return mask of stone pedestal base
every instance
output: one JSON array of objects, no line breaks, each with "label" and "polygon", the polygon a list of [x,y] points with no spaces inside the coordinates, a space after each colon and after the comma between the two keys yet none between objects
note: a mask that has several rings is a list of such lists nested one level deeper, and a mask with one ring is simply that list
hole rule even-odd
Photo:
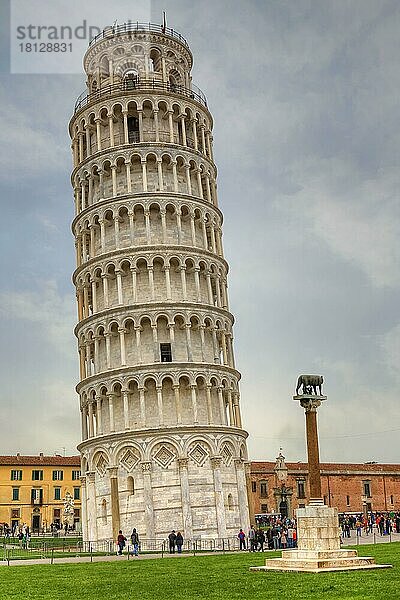
[{"label": "stone pedestal base", "polygon": [[393,565],[376,565],[374,557],[358,557],[356,550],[340,549],[340,531],[338,521],[337,509],[329,507],[323,505],[322,500],[317,499],[311,501],[309,505],[302,509],[297,509],[298,541],[298,549],[290,550],[283,550],[281,558],[266,560],[265,567],[253,567],[249,570],[267,570],[317,572],[322,572],[344,570],[383,568],[391,567]]},{"label": "stone pedestal base", "polygon": [[310,551],[306,552],[294,550],[284,550],[282,553],[282,558],[272,559],[267,559],[264,567],[251,567],[250,570],[255,571],[267,571],[271,570],[282,571],[288,571],[311,572],[315,573],[322,572],[363,569],[390,568],[392,565],[375,564],[375,559],[372,557],[357,557],[357,551],[353,550],[328,551],[324,552],[315,551],[315,552]]}]

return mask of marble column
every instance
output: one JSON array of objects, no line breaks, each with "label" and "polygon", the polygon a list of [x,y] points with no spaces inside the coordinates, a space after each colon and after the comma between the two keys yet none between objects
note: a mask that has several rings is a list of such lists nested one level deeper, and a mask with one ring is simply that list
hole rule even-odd
[{"label": "marble column", "polygon": [[80,520],[82,531],[82,536],[84,541],[88,541],[88,534],[87,501],[86,480],[86,476],[80,476],[81,488],[81,511]]},{"label": "marble column", "polygon": [[193,531],[192,512],[190,498],[190,492],[188,472],[188,458],[179,458],[178,462],[180,474],[182,509],[183,529],[184,537],[187,541],[193,539]]},{"label": "marble column", "polygon": [[98,537],[97,530],[97,520],[96,499],[95,472],[87,472],[86,477],[86,495],[87,499],[86,503],[87,511],[87,534],[88,536],[87,541],[97,541]]},{"label": "marble column", "polygon": [[143,475],[143,503],[145,516],[146,538],[148,540],[154,540],[155,538],[154,510],[151,475],[152,465],[151,461],[145,461],[141,463]]},{"label": "marble column", "polygon": [[117,539],[120,526],[120,511],[119,502],[118,479],[118,467],[108,467],[109,476],[110,480],[111,498],[111,510],[112,528],[113,540]]},{"label": "marble column", "polygon": [[226,528],[226,522],[224,500],[221,472],[220,467],[221,469],[222,458],[218,456],[210,458],[213,472],[214,488],[216,519],[218,538],[222,539],[227,537]]},{"label": "marble column", "polygon": [[237,525],[245,531],[247,531],[249,527],[249,515],[247,493],[246,478],[244,468],[244,463],[242,459],[238,458],[233,461],[235,465],[238,496],[239,512],[240,522],[241,523]]}]

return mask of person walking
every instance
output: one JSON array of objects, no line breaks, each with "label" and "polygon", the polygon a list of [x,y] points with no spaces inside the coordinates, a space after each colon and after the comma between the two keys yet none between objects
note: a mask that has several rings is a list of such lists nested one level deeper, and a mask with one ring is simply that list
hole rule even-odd
[{"label": "person walking", "polygon": [[117,538],[118,554],[118,555],[122,555],[123,553],[123,549],[124,549],[127,538],[122,534],[122,530],[119,530],[119,533]]},{"label": "person walking", "polygon": [[172,530],[168,537],[169,541],[169,553],[173,554],[174,552],[175,554],[176,535],[175,530]]},{"label": "person walking", "polygon": [[241,528],[238,534],[239,544],[239,550],[246,550],[246,543],[245,538],[246,538],[245,534]]},{"label": "person walking", "polygon": [[135,527],[133,528],[131,536],[131,543],[133,547],[133,552],[131,553],[135,556],[138,556],[139,546],[139,537]]},{"label": "person walking", "polygon": [[183,539],[182,533],[178,531],[176,535],[176,539],[175,541],[177,549],[178,554],[182,553]]},{"label": "person walking", "polygon": [[256,532],[253,525],[251,525],[251,527],[248,533],[249,545],[249,551],[254,552],[255,552],[256,548]]},{"label": "person walking", "polygon": [[258,550],[262,552],[264,552],[265,535],[263,530],[260,527],[257,532],[257,540]]}]

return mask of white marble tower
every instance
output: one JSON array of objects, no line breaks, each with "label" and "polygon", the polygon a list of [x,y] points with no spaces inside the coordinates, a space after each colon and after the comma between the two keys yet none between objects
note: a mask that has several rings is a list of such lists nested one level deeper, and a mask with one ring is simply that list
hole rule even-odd
[{"label": "white marble tower", "polygon": [[181,530],[186,539],[201,537],[228,538],[249,525],[246,486],[247,434],[242,428],[239,404],[239,373],[235,368],[232,341],[233,315],[229,312],[227,290],[228,265],[222,254],[222,214],[218,207],[212,145],[212,119],[204,95],[191,82],[192,55],[186,41],[177,32],[155,25],[131,23],[107,28],[91,42],[84,58],[88,88],[78,100],[69,127],[72,140],[75,216],[72,227],[76,242],[77,268],[73,277],[78,299],[78,323],[75,330],[79,345],[80,381],[77,387],[82,417],[82,502],[85,540],[113,539],[120,527],[127,534],[134,526],[146,540],[164,538],[171,529]]}]

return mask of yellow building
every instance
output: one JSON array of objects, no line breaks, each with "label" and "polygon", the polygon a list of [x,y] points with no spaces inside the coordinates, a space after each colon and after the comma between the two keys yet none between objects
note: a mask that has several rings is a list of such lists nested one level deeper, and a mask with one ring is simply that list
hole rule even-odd
[{"label": "yellow building", "polygon": [[74,523],[76,531],[80,531],[81,505],[80,456],[44,456],[41,452],[38,456],[23,456],[19,454],[12,456],[0,456],[0,525],[6,524],[13,530],[24,524],[28,525],[32,532],[50,531],[52,522],[63,526],[64,497],[69,492],[74,500]]}]

